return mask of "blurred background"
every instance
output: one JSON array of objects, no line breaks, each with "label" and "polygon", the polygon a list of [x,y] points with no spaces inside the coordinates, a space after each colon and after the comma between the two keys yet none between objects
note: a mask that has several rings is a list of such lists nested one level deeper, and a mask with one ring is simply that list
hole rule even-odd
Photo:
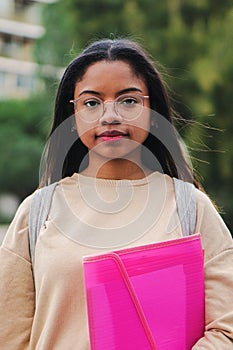
[{"label": "blurred background", "polygon": [[52,120],[54,101],[57,85],[66,65],[88,44],[97,39],[105,38],[128,37],[136,40],[149,51],[168,85],[173,106],[187,123],[177,124],[178,129],[187,144],[194,167],[204,188],[217,205],[227,225],[233,232],[233,207],[232,184],[233,156],[233,83],[233,6],[231,0],[166,0],[160,1],[146,0],[0,0],[0,237],[2,237],[20,202],[38,186],[40,160]]}]

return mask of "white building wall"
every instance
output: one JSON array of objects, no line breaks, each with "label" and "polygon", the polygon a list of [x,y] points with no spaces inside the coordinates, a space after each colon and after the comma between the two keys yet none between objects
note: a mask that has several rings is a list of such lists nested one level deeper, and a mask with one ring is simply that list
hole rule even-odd
[{"label": "white building wall", "polygon": [[41,85],[37,77],[38,65],[34,63],[33,52],[33,47],[36,40],[44,34],[44,29],[41,24],[41,14],[42,4],[45,3],[56,2],[53,0],[42,0],[38,1],[28,0],[0,0],[0,99],[13,98],[21,98],[26,97],[32,92],[37,90]]}]

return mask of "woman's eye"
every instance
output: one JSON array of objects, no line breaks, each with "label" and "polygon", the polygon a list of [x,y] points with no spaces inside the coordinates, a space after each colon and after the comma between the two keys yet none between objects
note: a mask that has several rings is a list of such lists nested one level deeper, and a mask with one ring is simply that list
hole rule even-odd
[{"label": "woman's eye", "polygon": [[121,101],[121,104],[128,106],[131,106],[137,104],[137,100],[135,98],[131,97],[128,97],[126,98]]},{"label": "woman's eye", "polygon": [[84,102],[84,106],[88,108],[94,108],[99,106],[100,104],[100,102],[96,100],[88,100]]}]

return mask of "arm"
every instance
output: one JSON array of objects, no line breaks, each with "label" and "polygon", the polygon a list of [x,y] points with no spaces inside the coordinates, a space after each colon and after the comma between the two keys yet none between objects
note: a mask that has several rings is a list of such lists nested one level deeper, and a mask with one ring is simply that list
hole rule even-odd
[{"label": "arm", "polygon": [[29,201],[28,199],[22,203],[18,210],[14,219],[10,226],[0,250],[0,333],[0,348],[3,350],[17,349],[24,350],[29,349],[29,344],[34,312],[34,285],[32,275],[31,265],[28,247],[28,229],[27,225],[28,215],[28,205]]},{"label": "arm", "polygon": [[205,253],[205,318],[205,334],[203,338],[198,341],[192,350],[228,350],[233,349],[233,243],[232,238],[224,223],[211,202],[204,194],[198,191],[198,212],[197,231],[201,233],[203,246]]}]

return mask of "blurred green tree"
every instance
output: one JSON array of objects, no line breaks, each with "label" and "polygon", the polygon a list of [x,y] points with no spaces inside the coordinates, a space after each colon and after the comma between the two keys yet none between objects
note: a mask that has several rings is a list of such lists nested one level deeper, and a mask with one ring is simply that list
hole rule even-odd
[{"label": "blurred green tree", "polygon": [[38,186],[40,160],[48,131],[48,124],[51,123],[51,115],[49,115],[49,105],[45,95],[41,96],[32,96],[26,100],[10,100],[2,101],[0,105],[0,147],[1,151],[0,164],[0,193],[4,193],[8,192],[15,193],[21,200]]}]

